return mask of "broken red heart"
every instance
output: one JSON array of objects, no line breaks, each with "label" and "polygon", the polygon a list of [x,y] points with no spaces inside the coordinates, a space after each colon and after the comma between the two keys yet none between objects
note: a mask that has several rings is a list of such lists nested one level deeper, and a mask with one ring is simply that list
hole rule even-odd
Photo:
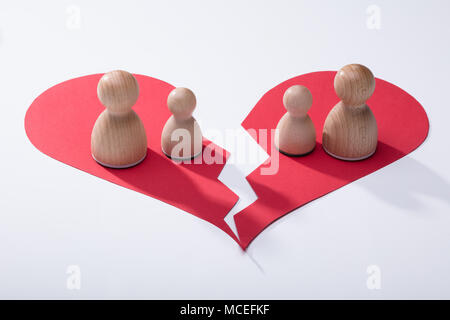
[{"label": "broken red heart", "polygon": [[[223,219],[238,200],[237,196],[217,179],[227,158],[227,152],[209,141],[204,140],[204,152],[222,157],[223,163],[177,164],[165,157],[160,148],[161,131],[170,114],[166,104],[167,95],[174,87],[162,81],[142,75],[135,75],[140,87],[140,95],[134,109],[142,119],[148,135],[148,156],[142,163],[135,167],[124,170],[106,168],[99,165],[92,159],[90,149],[90,135],[95,121],[104,108],[97,99],[96,87],[101,74],[88,76],[66,81],[51,88],[39,96],[28,109],[25,119],[25,128],[30,141],[42,152],[64,163],[119,185],[142,193],[173,205],[215,225],[227,233],[245,249],[254,238],[273,221],[304,204],[379,169],[411,152],[422,143],[428,133],[428,120],[424,110],[416,100],[398,87],[378,79],[375,93],[368,103],[377,118],[379,129],[379,146],[374,156],[364,161],[352,163],[337,160],[325,154],[320,146],[322,126],[328,112],[338,101],[333,88],[334,72],[319,72],[301,76],[288,80],[266,93],[244,121],[243,126],[247,129],[274,129],[285,110],[282,104],[282,95],[289,86],[299,83],[308,86],[315,100],[309,113],[317,129],[318,145],[311,155],[300,158],[290,158],[280,154],[279,169],[275,175],[260,175],[260,167],[247,177],[259,200],[234,216],[239,240]],[[261,140],[260,143],[271,156],[275,152],[269,139],[267,147]]]}]

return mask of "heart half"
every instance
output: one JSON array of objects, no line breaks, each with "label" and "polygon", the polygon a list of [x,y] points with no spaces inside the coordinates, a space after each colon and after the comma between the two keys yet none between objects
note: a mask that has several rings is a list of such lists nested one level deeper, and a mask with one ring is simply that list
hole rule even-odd
[{"label": "heart half", "polygon": [[97,118],[105,109],[97,98],[97,83],[103,74],[95,74],[74,79],[61,83],[49,89],[36,98],[25,115],[25,128],[28,138],[37,149],[55,159],[88,173],[124,187],[163,201],[188,212],[217,226],[238,241],[234,233],[223,219],[238,200],[237,196],[217,179],[222,170],[228,156],[226,151],[204,139],[203,144],[203,153],[208,155],[210,159],[222,159],[208,165],[201,156],[202,163],[176,163],[165,156],[161,150],[161,134],[164,124],[171,115],[166,103],[168,94],[174,87],[166,82],[142,75],[134,75],[140,86],[139,98],[133,109],[140,117],[146,129],[148,142],[147,157],[137,166],[126,169],[112,169],[101,166],[91,157],[90,142],[92,129]]},{"label": "heart half", "polygon": [[[238,213],[234,217],[241,245],[245,249],[253,239],[272,222],[302,205],[333,191],[384,167],[408,154],[422,144],[428,134],[429,124],[427,116],[421,105],[410,95],[398,87],[385,81],[376,78],[376,91],[367,103],[374,113],[378,126],[378,145],[374,156],[362,161],[349,162],[336,159],[326,154],[321,145],[323,124],[329,112],[339,100],[334,90],[334,79],[336,72],[325,71],[306,74],[287,80],[269,91],[262,97],[243,122],[242,126],[251,133],[270,156],[267,162],[252,172],[247,178],[258,197],[257,201]],[[273,144],[273,139],[266,139],[266,132],[276,128],[278,121],[286,111],[282,102],[285,90],[296,84],[307,86],[313,95],[313,104],[309,112],[316,129],[317,145],[311,154],[301,157],[291,157],[278,153]],[[274,162],[278,170],[273,174],[263,174],[262,168],[271,173]]]}]

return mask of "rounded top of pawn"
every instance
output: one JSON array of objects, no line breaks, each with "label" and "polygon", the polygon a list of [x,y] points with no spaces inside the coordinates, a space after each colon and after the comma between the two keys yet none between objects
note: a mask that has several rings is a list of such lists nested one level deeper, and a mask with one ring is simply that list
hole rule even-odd
[{"label": "rounded top of pawn", "polygon": [[335,92],[345,105],[352,106],[360,106],[365,104],[367,100],[371,97],[375,89],[375,79],[373,73],[365,66],[358,64],[352,64],[345,66],[337,72],[334,81]]},{"label": "rounded top of pawn", "polygon": [[307,87],[300,85],[294,85],[287,89],[284,94],[283,99],[283,103],[289,114],[295,117],[300,117],[305,116],[312,105],[313,98],[311,93]]},{"label": "rounded top of pawn", "polygon": [[106,107],[108,111],[115,112],[129,112],[138,99],[139,93],[139,86],[134,76],[129,72],[121,70],[116,70],[104,74],[100,80],[97,87],[97,95],[102,104]]},{"label": "rounded top of pawn", "polygon": [[170,111],[171,111],[175,118],[182,120],[190,118],[196,106],[196,98],[194,94],[190,89],[186,88],[179,87],[172,90],[169,94],[167,100],[167,104]]}]

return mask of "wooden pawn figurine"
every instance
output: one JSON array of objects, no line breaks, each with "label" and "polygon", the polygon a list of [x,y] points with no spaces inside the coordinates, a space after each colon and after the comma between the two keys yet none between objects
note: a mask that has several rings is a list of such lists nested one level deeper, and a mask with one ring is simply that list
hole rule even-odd
[{"label": "wooden pawn figurine", "polygon": [[294,85],[286,90],[283,97],[283,103],[287,111],[278,123],[275,135],[275,147],[282,153],[289,156],[301,156],[312,152],[316,144],[316,131],[313,122],[307,113],[312,104],[312,95],[307,87],[300,85]]},{"label": "wooden pawn figurine", "polygon": [[91,137],[91,150],[93,158],[99,163],[104,166],[112,168],[127,168],[138,164],[146,157],[147,151],[147,138],[143,123],[137,114],[132,110],[132,106],[136,103],[139,93],[139,87],[137,82],[133,75],[125,71],[117,70],[105,74],[100,80],[97,87],[97,94],[100,101],[106,108],[100,115],[94,125]]},{"label": "wooden pawn figurine", "polygon": [[367,105],[366,102],[372,95],[375,89],[375,79],[373,74],[367,67],[357,64],[350,64],[339,70],[334,79],[334,85],[337,96],[342,100],[329,112],[324,124],[322,141],[324,150],[333,157],[343,160],[352,161],[362,160],[367,158],[374,154],[377,146],[378,131],[376,120],[371,110]]},{"label": "wooden pawn figurine", "polygon": [[186,160],[194,158],[202,153],[202,132],[197,122],[192,114],[196,106],[196,98],[194,94],[190,89],[184,88],[175,88],[169,93],[167,100],[168,107],[172,115],[167,121],[163,129],[161,137],[161,147],[165,155],[174,160]]}]

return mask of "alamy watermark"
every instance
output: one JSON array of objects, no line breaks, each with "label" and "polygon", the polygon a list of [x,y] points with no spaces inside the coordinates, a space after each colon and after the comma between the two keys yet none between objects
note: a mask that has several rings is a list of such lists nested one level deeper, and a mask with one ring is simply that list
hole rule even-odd
[{"label": "alamy watermark", "polygon": [[70,30],[77,30],[81,28],[81,10],[79,6],[75,5],[71,5],[66,8],[67,19],[66,20],[66,28]]},{"label": "alamy watermark", "polygon": [[369,276],[368,277],[366,281],[366,285],[369,290],[380,290],[381,288],[381,268],[377,265],[371,265],[367,267],[366,271]]},{"label": "alamy watermark", "polygon": [[66,274],[68,275],[66,281],[66,288],[69,290],[80,290],[81,288],[81,268],[77,265],[69,265],[66,270]]},{"label": "alamy watermark", "polygon": [[373,30],[377,30],[381,29],[381,8],[377,5],[370,5],[366,10],[367,16],[366,25],[368,29]]},{"label": "alamy watermark", "polygon": [[[213,133],[214,141],[226,142],[228,146],[232,145],[236,156],[230,162],[236,164],[262,164],[260,171],[261,175],[274,175],[278,173],[279,167],[279,153],[275,146],[279,144],[276,140],[276,129],[261,129],[257,130],[249,128],[248,132],[269,155],[268,160],[261,158],[261,153],[259,153],[253,148],[243,139],[238,130],[226,130],[225,133],[218,131],[208,133]],[[197,156],[183,160],[183,155],[192,154],[192,141],[197,141],[196,137],[192,137],[190,131],[185,129],[176,129],[171,134],[170,139],[174,144],[170,156],[173,162],[178,164],[182,163],[187,164],[223,164],[225,161],[224,153],[217,147],[215,143],[211,142],[204,146],[202,152]]]}]

